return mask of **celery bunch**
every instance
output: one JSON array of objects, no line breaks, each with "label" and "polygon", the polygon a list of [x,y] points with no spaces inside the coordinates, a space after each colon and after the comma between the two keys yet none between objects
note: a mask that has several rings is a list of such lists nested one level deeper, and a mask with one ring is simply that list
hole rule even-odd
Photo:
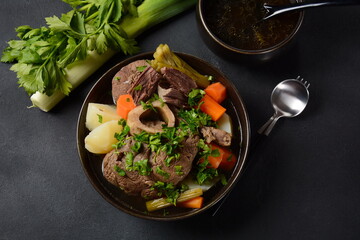
[{"label": "celery bunch", "polygon": [[16,63],[10,68],[18,74],[19,84],[30,95],[33,105],[44,111],[48,111],[99,68],[103,64],[117,52],[121,52],[125,54],[134,54],[139,50],[134,39],[143,32],[153,26],[184,11],[195,4],[197,0],[62,0],[72,6],[73,10],[59,17],[54,16],[45,19],[48,26],[35,29],[24,25],[17,28],[19,40],[9,41],[9,45],[3,52],[1,62]]}]

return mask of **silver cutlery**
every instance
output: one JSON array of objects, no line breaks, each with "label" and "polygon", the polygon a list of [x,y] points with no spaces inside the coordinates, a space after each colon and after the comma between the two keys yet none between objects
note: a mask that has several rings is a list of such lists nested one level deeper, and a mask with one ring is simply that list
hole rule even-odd
[{"label": "silver cutlery", "polygon": [[[250,155],[255,149],[264,138],[264,136],[268,136],[275,125],[278,119],[282,117],[294,117],[300,114],[305,108],[308,102],[309,98],[309,93],[308,89],[310,85],[310,83],[299,76],[295,79],[291,79],[285,80],[279,83],[273,90],[271,96],[271,102],[275,111],[274,115],[258,130],[259,135],[253,144],[250,151]],[[212,216],[215,216],[219,210],[230,194],[230,191],[221,201],[213,212]],[[251,162],[253,164],[254,161],[250,161],[245,167],[242,174],[245,174]]]},{"label": "silver cutlery", "polygon": [[279,83],[274,89],[271,95],[271,102],[275,112],[273,116],[258,130],[258,133],[268,136],[278,120],[282,117],[294,117],[300,114],[305,108],[308,102],[309,98],[309,93],[308,89],[311,84],[302,78],[298,77],[295,79],[291,79],[285,80]]}]

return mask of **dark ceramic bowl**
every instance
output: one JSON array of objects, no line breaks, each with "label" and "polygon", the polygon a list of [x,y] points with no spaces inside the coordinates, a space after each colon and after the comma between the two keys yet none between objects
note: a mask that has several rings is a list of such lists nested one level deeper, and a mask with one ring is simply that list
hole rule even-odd
[{"label": "dark ceramic bowl", "polygon": [[[278,43],[272,46],[265,48],[257,50],[245,49],[241,49],[233,46],[227,43],[217,36],[211,29],[207,15],[206,9],[209,9],[213,1],[205,0],[199,0],[197,6],[196,15],[197,13],[197,20],[198,28],[202,37],[204,41],[211,50],[215,53],[221,57],[227,58],[233,60],[239,60],[244,63],[259,63],[268,61],[282,54],[288,50],[291,46],[294,38],[300,27],[303,21],[304,15],[303,11],[298,12],[297,22],[295,26],[288,36]],[[301,0],[296,1],[301,3]],[[289,0],[292,1],[296,0]]]},{"label": "dark ceramic bowl", "polygon": [[84,102],[81,110],[79,116],[77,128],[77,145],[81,163],[88,178],[95,189],[110,203],[117,208],[127,213],[140,218],[156,220],[177,220],[193,216],[207,210],[221,199],[233,188],[241,173],[248,153],[250,130],[248,115],[243,102],[239,94],[233,84],[218,70],[206,62],[190,55],[179,53],[175,53],[195,69],[203,74],[211,75],[227,87],[228,97],[224,105],[227,109],[227,112],[231,117],[233,125],[234,137],[233,143],[231,147],[233,152],[237,154],[237,163],[233,171],[228,174],[228,184],[224,186],[220,184],[214,186],[209,190],[204,193],[204,204],[203,208],[196,210],[172,207],[166,209],[166,215],[162,209],[156,212],[146,213],[145,202],[142,198],[126,195],[118,188],[107,182],[102,174],[102,160],[105,155],[98,155],[88,152],[85,148],[84,140],[89,132],[85,126],[85,122],[88,104],[93,103],[113,104],[111,94],[111,84],[113,76],[124,66],[136,60],[143,59],[153,59],[152,53],[145,53],[127,59],[119,63],[105,73],[96,83],[90,91]]}]

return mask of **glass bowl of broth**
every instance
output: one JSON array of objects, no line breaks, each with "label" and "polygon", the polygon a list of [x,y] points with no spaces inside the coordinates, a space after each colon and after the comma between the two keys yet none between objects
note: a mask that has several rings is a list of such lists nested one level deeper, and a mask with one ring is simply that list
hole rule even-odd
[{"label": "glass bowl of broth", "polygon": [[199,0],[197,7],[197,19],[200,32],[205,42],[215,53],[221,56],[238,59],[250,62],[262,62],[267,61],[281,54],[290,47],[292,41],[301,26],[304,16],[304,12],[293,12],[285,13],[263,21],[261,19],[265,14],[264,3],[271,5],[286,5],[295,2],[294,0]]}]

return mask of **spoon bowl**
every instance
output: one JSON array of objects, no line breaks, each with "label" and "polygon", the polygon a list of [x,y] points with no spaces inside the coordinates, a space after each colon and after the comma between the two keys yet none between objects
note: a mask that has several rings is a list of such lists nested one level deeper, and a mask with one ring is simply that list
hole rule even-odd
[{"label": "spoon bowl", "polygon": [[279,118],[284,117],[294,117],[300,114],[305,108],[308,102],[309,98],[309,93],[308,89],[310,85],[308,82],[303,80],[302,78],[298,77],[299,78],[285,80],[279,83],[274,89],[271,95],[271,102],[273,107],[275,111],[274,115],[259,129],[258,133],[266,135],[270,135],[269,134]]}]

